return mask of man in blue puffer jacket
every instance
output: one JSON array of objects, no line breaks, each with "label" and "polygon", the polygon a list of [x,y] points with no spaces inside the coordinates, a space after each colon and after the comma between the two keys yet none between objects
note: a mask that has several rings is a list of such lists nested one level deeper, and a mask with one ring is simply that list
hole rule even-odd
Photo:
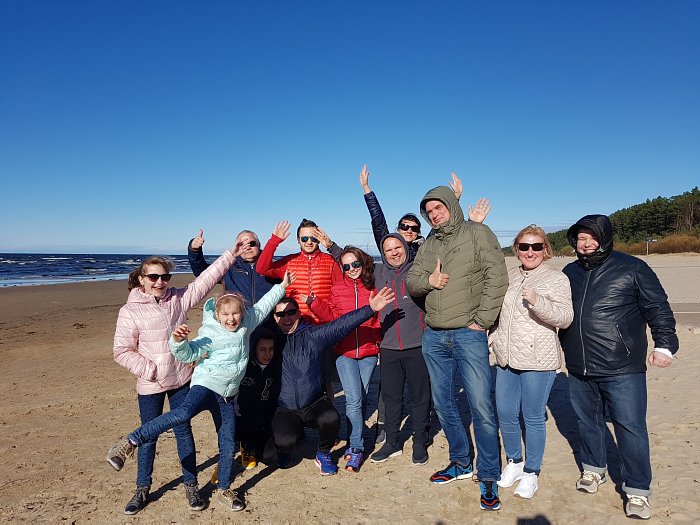
[{"label": "man in blue puffer jacket", "polygon": [[277,304],[273,313],[280,332],[276,347],[282,348],[282,373],[278,407],[273,418],[272,427],[273,437],[278,453],[278,465],[283,468],[290,466],[292,452],[301,437],[305,427],[317,428],[320,436],[315,462],[324,476],[336,474],[338,470],[332,459],[330,452],[337,438],[340,424],[338,414],[332,402],[324,394],[323,376],[326,351],[364,322],[393,301],[394,295],[391,290],[384,288],[371,297],[369,305],[344,315],[329,323],[322,325],[310,325],[302,319],[298,304],[293,298],[285,297]]},{"label": "man in blue puffer jacket", "polygon": [[[579,259],[563,268],[571,284],[574,313],[573,324],[559,332],[569,374],[570,400],[577,417],[581,439],[580,454],[583,472],[575,487],[582,492],[595,493],[606,480],[607,460],[604,437],[606,430],[602,409],[606,407],[613,424],[622,466],[622,488],[627,498],[625,510],[628,517],[647,519],[651,516],[648,498],[652,476],[646,417],[647,399],[646,364],[664,368],[670,366],[679,347],[674,318],[664,290],[656,275],[643,260],[613,250],[613,235],[611,222],[606,215],[589,215],[582,218],[567,231],[567,238]],[[647,324],[650,328],[655,347],[647,359]]]}]

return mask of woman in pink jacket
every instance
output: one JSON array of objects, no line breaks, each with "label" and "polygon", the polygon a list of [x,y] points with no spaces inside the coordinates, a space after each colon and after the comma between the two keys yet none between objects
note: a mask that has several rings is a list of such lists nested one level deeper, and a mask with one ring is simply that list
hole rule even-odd
[{"label": "woman in pink jacket", "polygon": [[[129,276],[129,296],[126,304],[120,309],[115,333],[113,353],[115,361],[137,377],[137,390],[141,421],[142,425],[162,414],[166,395],[171,410],[177,408],[187,395],[190,381],[194,368],[175,359],[169,348],[168,341],[173,329],[186,321],[186,313],[209,293],[221,279],[239,253],[241,246],[234,246],[231,251],[226,251],[213,264],[191,283],[183,288],[168,288],[173,266],[172,261],[156,256],[147,257]],[[174,428],[189,508],[193,510],[203,510],[206,506],[198,491],[196,472],[196,452],[191,427],[188,421]],[[135,494],[126,506],[124,512],[128,515],[136,514],[145,506],[151,485],[156,446],[155,442],[138,448],[138,462]],[[212,413],[218,430],[220,424],[218,412],[213,408]]]}]

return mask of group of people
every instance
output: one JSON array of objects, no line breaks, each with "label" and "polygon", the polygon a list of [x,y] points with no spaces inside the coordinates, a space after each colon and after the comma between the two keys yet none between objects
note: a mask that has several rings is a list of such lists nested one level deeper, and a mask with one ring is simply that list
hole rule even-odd
[{"label": "group of people", "polygon": [[[264,249],[254,231],[242,230],[231,249],[209,265],[203,254],[203,230],[187,245],[194,281],[180,290],[168,287],[173,264],[161,257],[149,257],[130,275],[128,303],[120,310],[114,344],[114,359],[135,374],[142,426],[117,442],[108,452],[108,461],[117,471],[138,450],[136,492],[125,508],[126,514],[137,514],[147,503],[158,435],[171,428],[175,433],[189,508],[201,511],[205,506],[197,486],[195,450],[189,420],[200,411],[210,410],[218,435],[220,457],[215,476],[219,502],[232,511],[244,510],[246,504],[232,487],[235,440],[240,441],[242,468],[253,468],[260,460],[286,469],[294,464],[294,452],[307,427],[318,429],[319,439],[315,462],[323,476],[338,473],[331,451],[339,442],[340,418],[333,402],[338,381],[344,393],[348,433],[344,457],[346,471],[358,472],[365,461],[383,462],[404,453],[400,437],[405,387],[409,387],[413,464],[422,465],[429,461],[431,405],[449,444],[449,464],[429,477],[437,485],[478,475],[481,509],[500,509],[499,489],[517,485],[514,495],[529,499],[535,495],[544,452],[546,405],[557,373],[566,363],[572,405],[579,425],[581,473],[575,488],[593,494],[606,478],[605,414],[612,420],[622,461],[622,490],[626,493],[625,512],[630,517],[649,518],[651,474],[646,418],[646,363],[667,368],[678,348],[674,318],[660,282],[645,262],[612,250],[612,226],[605,215],[584,216],[567,233],[578,259],[560,272],[545,263],[554,254],[544,230],[535,224],[524,227],[515,237],[512,248],[521,263],[508,273],[502,251],[493,232],[483,222],[491,207],[484,198],[465,216],[459,201],[463,183],[453,174],[452,183],[429,190],[420,202],[420,213],[432,230],[422,238],[420,218],[410,213],[400,218],[395,232],[390,231],[365,167],[359,176],[381,262],[354,246],[339,247],[315,222],[303,219],[296,231],[300,252],[274,260],[275,249],[290,236],[290,223],[278,222]],[[380,363],[380,412],[384,411],[381,446],[367,458],[364,432],[370,379]],[[192,341],[185,314],[220,282],[225,286],[222,295],[205,303],[202,327]],[[457,372],[469,401],[476,451],[472,450],[454,395]],[[490,346],[496,360],[495,407],[489,351]],[[646,326],[650,327],[655,346],[647,359]],[[502,466],[498,429],[506,456]],[[171,412],[162,414],[166,395]]]}]

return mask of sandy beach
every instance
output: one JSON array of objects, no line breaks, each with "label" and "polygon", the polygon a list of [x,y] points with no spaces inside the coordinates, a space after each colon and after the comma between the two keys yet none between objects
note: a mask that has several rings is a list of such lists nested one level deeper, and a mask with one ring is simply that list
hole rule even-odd
[{"label": "sandy beach", "polygon": [[[169,432],[159,440],[150,504],[136,516],[127,518],[121,511],[135,489],[136,462],[130,460],[122,472],[115,472],[104,459],[110,444],[139,425],[134,377],[112,360],[112,341],[118,311],[127,298],[126,281],[99,282],[0,289],[0,346],[2,369],[0,423],[0,522],[110,522],[178,523],[196,520],[203,522],[318,523],[571,523],[585,517],[588,523],[625,523],[616,450],[609,448],[611,480],[594,496],[575,491],[574,484],[579,475],[574,449],[578,434],[568,398],[566,371],[558,375],[548,406],[547,442],[538,494],[530,501],[514,498],[512,489],[501,489],[502,510],[490,514],[478,509],[478,485],[467,479],[444,486],[431,485],[428,476],[448,463],[447,443],[441,431],[436,434],[427,466],[412,466],[408,440],[404,455],[381,464],[366,463],[358,474],[341,471],[338,476],[321,477],[313,462],[316,434],[308,431],[295,467],[285,471],[261,466],[238,477],[233,487],[243,489],[248,509],[236,514],[225,511],[215,501],[201,513],[188,511],[173,436]],[[648,371],[649,400],[648,418],[654,473],[652,505],[654,523],[692,523],[700,521],[700,406],[694,397],[700,395],[700,334],[692,329],[700,326],[700,290],[700,254],[644,257],[657,273],[676,312],[688,312],[678,316],[681,348],[673,367]],[[199,481],[207,500],[213,493],[208,481],[218,458],[216,435],[208,412],[193,419],[200,473]],[[189,324],[198,329],[202,310],[195,308],[189,314]],[[173,284],[180,287],[192,279],[190,275],[176,275]],[[574,259],[558,258],[550,262],[559,268]]]}]

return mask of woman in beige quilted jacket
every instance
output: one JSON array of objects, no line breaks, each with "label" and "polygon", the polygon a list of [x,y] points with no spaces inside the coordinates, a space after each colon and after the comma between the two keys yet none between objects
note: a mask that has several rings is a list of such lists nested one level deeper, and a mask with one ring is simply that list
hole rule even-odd
[{"label": "woman in beige quilted jacket", "polygon": [[[574,318],[569,280],[561,271],[552,268],[543,261],[552,257],[552,248],[543,229],[535,225],[529,225],[519,232],[513,243],[513,250],[522,265],[509,271],[509,284],[497,324],[490,336],[490,342],[497,360],[496,401],[500,429],[507,460],[498,485],[507,488],[520,481],[514,495],[530,499],[538,489],[538,479],[545,446],[545,415],[546,405],[557,371],[562,365],[561,351],[556,329],[568,327]],[[521,411],[525,425],[525,458],[522,453],[520,418]]]}]

